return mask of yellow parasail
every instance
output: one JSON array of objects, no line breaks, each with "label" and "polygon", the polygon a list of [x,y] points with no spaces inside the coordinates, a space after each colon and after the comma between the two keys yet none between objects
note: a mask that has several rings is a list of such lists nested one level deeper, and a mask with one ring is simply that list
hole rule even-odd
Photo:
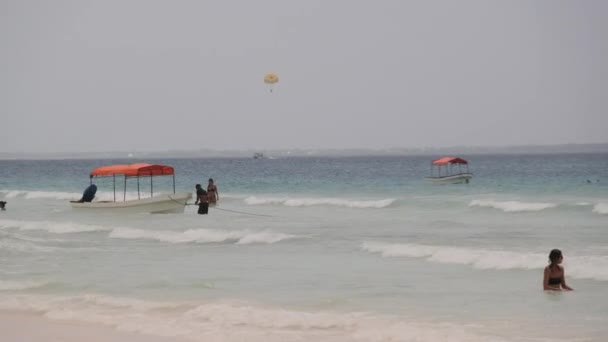
[{"label": "yellow parasail", "polygon": [[264,78],[264,82],[267,84],[274,84],[278,82],[279,80],[278,76],[277,75],[273,73],[268,73],[270,74],[266,74]]}]

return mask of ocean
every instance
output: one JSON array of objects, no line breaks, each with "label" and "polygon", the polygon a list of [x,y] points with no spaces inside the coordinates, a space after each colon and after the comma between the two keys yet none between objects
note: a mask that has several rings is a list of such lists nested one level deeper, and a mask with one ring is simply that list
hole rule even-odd
[{"label": "ocean", "polygon": [[[0,199],[8,202],[6,211],[0,211],[0,311],[37,313],[50,320],[69,320],[109,326],[117,330],[206,341],[606,341],[608,326],[608,154],[467,155],[474,177],[469,184],[437,185],[424,182],[433,156],[302,157],[267,159],[240,158],[140,160],[0,160]],[[220,196],[219,206],[210,208],[209,215],[196,215],[196,206],[187,206],[184,214],[102,214],[70,209],[68,201],[80,198],[89,183],[88,172],[101,165],[134,162],[164,163],[175,167],[177,192],[193,192],[196,182],[206,186],[208,177],[214,177]],[[542,292],[542,273],[552,248],[562,249],[567,280],[574,292]],[[97,181],[99,199],[113,198],[111,178]],[[155,180],[155,192],[172,192],[171,178]],[[138,196],[131,186],[126,197]]]}]

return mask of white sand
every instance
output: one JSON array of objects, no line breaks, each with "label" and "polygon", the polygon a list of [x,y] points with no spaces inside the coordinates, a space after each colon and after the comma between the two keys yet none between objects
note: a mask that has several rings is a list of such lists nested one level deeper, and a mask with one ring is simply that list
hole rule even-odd
[{"label": "white sand", "polygon": [[122,332],[117,331],[110,327],[69,321],[50,320],[40,315],[33,314],[4,311],[0,313],[0,341],[13,342],[34,342],[38,341],[51,342],[104,342],[108,341],[129,342],[186,342],[185,340],[177,338],[167,338]]}]

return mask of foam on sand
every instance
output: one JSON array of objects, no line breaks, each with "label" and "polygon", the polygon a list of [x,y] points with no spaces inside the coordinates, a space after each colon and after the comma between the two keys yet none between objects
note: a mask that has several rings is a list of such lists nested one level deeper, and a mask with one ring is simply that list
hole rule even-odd
[{"label": "foam on sand", "polygon": [[383,316],[353,312],[336,313],[332,312],[310,312],[263,306],[254,303],[227,301],[201,302],[157,302],[90,294],[78,296],[64,297],[32,295],[0,296],[0,309],[26,313],[36,312],[53,321],[66,322],[75,322],[104,325],[122,332],[147,334],[156,336],[204,341],[265,341],[269,342],[310,341],[330,342],[345,341],[437,341],[469,342],[493,340],[498,342],[503,340],[481,335],[476,327],[459,324],[426,322],[420,319],[414,320],[403,317]]},{"label": "foam on sand", "polygon": [[51,341],[74,342],[88,341],[89,342],[105,342],[109,341],[118,342],[186,342],[185,340],[122,332],[117,331],[111,327],[77,322],[69,322],[53,320],[49,320],[38,314],[17,312],[0,312],[0,340],[17,342],[24,341]]}]

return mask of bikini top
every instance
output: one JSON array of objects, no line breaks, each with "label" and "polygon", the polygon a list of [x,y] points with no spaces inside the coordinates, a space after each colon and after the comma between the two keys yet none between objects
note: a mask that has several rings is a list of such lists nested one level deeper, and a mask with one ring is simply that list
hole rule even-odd
[{"label": "bikini top", "polygon": [[558,277],[554,278],[549,278],[548,283],[550,285],[557,285],[561,284],[562,280],[562,277]]}]

